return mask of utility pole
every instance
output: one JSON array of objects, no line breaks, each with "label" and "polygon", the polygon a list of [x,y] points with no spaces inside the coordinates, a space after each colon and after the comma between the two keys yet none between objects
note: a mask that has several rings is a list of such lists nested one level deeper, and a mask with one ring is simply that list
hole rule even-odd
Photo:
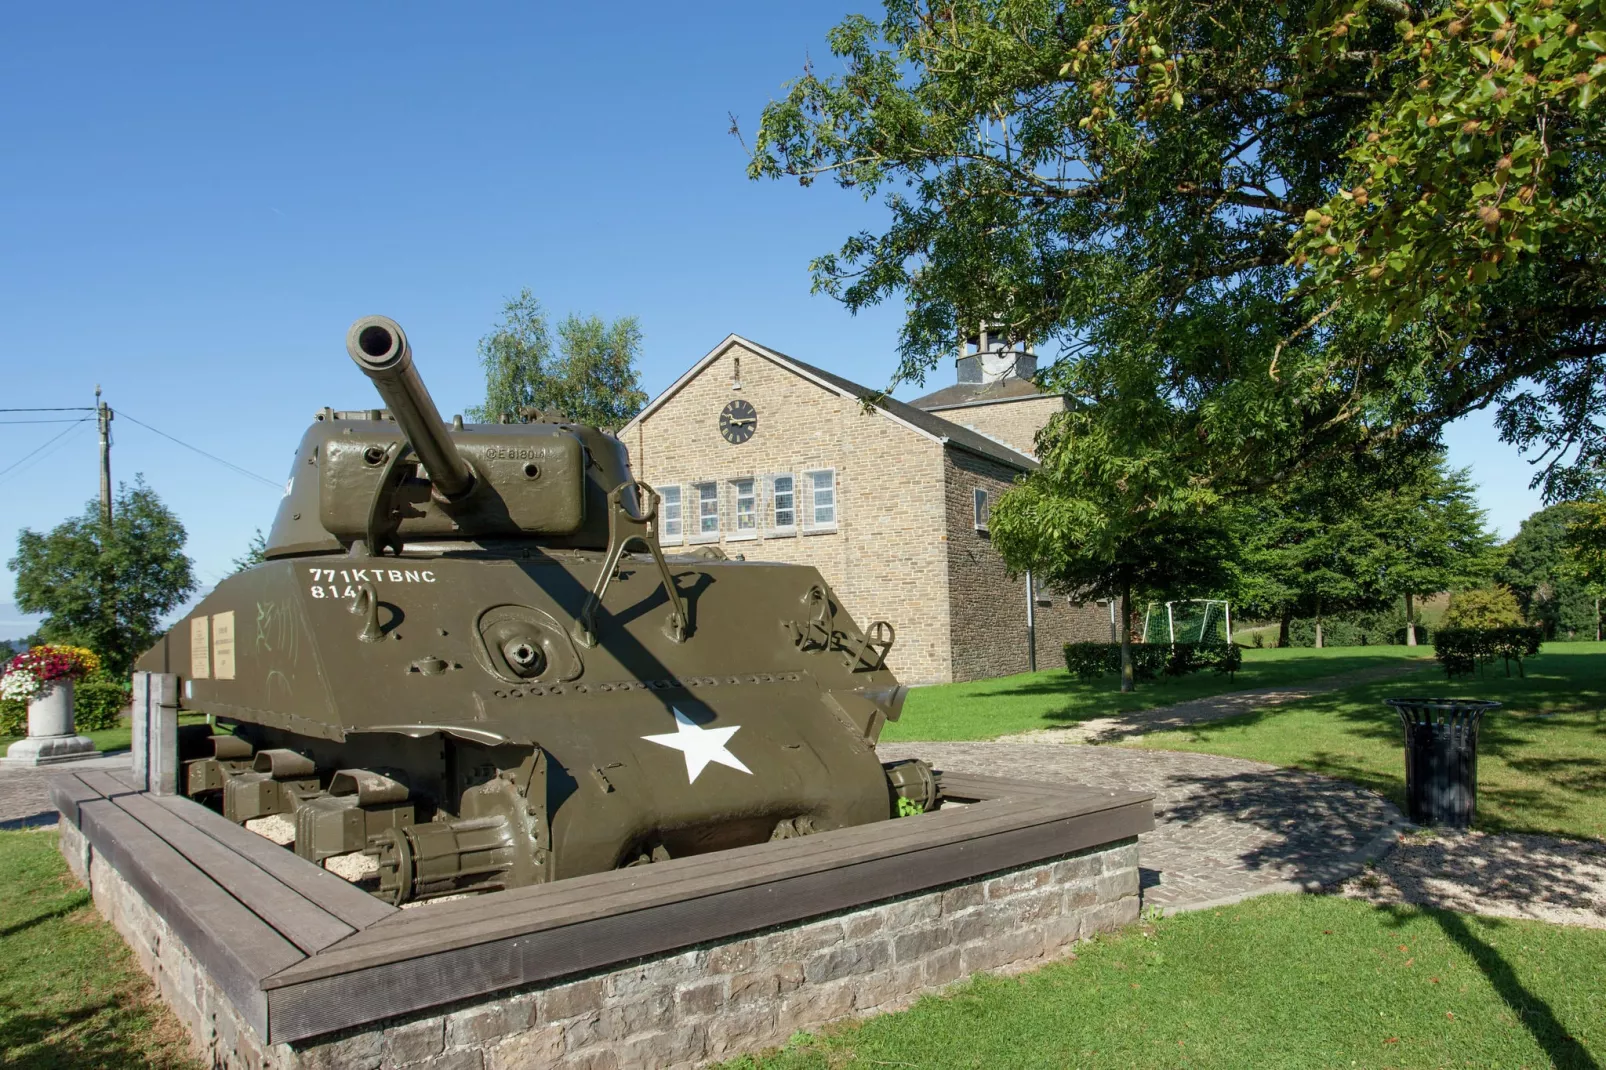
[{"label": "utility pole", "polygon": [[102,521],[109,529],[112,519],[111,473],[110,462],[110,425],[114,413],[101,398],[101,390],[98,383],[95,389],[100,448],[100,497]]}]

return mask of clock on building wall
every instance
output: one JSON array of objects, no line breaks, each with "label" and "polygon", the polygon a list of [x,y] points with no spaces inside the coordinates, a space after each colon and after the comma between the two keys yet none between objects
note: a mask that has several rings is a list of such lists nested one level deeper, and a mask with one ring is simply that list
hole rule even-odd
[{"label": "clock on building wall", "polygon": [[720,434],[731,444],[742,444],[752,437],[756,430],[757,418],[756,410],[751,403],[743,399],[737,399],[730,402],[722,409],[719,419]]}]

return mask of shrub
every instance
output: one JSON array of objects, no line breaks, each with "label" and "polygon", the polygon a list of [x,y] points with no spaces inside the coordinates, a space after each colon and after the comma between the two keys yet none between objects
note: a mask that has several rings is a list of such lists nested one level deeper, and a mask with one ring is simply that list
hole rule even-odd
[{"label": "shrub", "polygon": [[1434,636],[1435,655],[1449,677],[1472,674],[1497,658],[1504,660],[1507,677],[1511,674],[1511,663],[1516,662],[1519,676],[1523,676],[1523,659],[1539,654],[1543,628],[1535,626],[1508,626],[1484,628],[1439,628]]},{"label": "shrub", "polygon": [[96,676],[76,684],[74,698],[74,716],[76,729],[81,732],[116,727],[122,710],[131,703],[131,684],[123,681]]},{"label": "shrub", "polygon": [[[1131,645],[1134,678],[1148,681],[1161,675],[1182,676],[1209,668],[1219,672],[1234,673],[1241,667],[1242,656],[1240,647],[1219,642],[1166,644],[1136,643]],[[1120,672],[1121,659],[1120,644],[1104,642],[1065,643],[1064,652],[1068,670],[1079,679],[1090,680],[1105,675]]]},{"label": "shrub", "polygon": [[1450,604],[1440,628],[1481,630],[1516,627],[1524,624],[1521,610],[1516,598],[1507,587],[1492,587],[1459,591],[1452,595]]},{"label": "shrub", "polygon": [[14,700],[0,700],[0,737],[22,736],[26,734],[26,722],[27,706],[26,702]]}]

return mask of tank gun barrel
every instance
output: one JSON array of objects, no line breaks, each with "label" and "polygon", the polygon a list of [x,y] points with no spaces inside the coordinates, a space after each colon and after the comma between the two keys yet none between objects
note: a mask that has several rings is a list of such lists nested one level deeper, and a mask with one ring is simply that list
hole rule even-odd
[{"label": "tank gun barrel", "polygon": [[397,322],[384,316],[371,316],[358,319],[348,331],[347,350],[358,367],[369,377],[411,445],[439,494],[447,500],[461,499],[473,489],[476,475],[455,446],[434,402],[416,371],[409,342]]}]

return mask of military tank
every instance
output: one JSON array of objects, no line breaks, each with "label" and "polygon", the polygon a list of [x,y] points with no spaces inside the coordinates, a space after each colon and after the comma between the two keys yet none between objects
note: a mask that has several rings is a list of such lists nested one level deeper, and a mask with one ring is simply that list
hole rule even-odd
[{"label": "military tank", "polygon": [[659,494],[631,474],[626,448],[610,432],[543,413],[486,425],[443,420],[419,376],[406,335],[392,319],[358,319],[346,338],[350,357],[375,385],[385,409],[319,412],[301,442],[260,564],[224,580],[138,661],[140,670],[178,674],[182,707],[214,722],[181,732],[182,790],[238,822],[279,814],[294,820],[296,852],[314,861],[362,850],[378,861],[377,895],[391,902],[491,891],[874,822],[939,804],[940,783],[924,762],[880,763],[875,747],[884,722],[897,719],[905,693],[885,664],[896,633],[886,621],[859,628],[815,568],[727,559],[718,550],[669,557],[659,545]]}]

